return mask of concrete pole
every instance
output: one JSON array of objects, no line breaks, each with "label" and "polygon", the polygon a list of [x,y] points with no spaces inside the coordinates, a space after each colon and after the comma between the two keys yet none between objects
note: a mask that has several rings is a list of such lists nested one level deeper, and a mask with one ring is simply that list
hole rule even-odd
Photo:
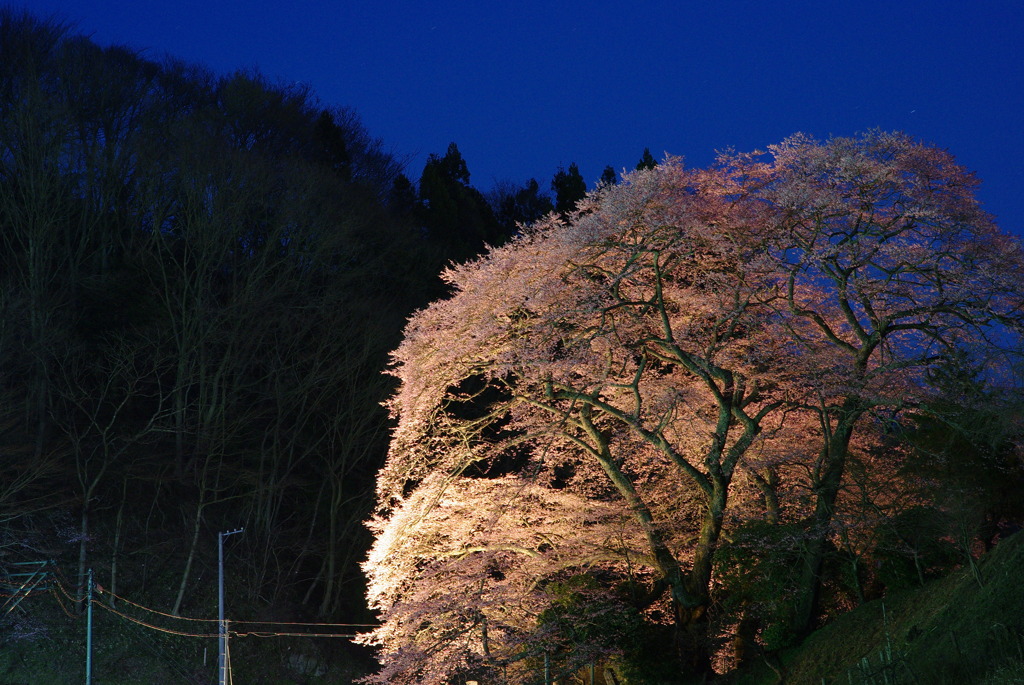
[{"label": "concrete pole", "polygon": [[230,535],[244,532],[244,527],[235,530],[218,533],[218,594],[219,638],[218,681],[220,685],[227,685],[227,673],[226,652],[228,635],[227,634],[227,623],[225,619],[224,600],[224,578],[223,545],[224,538]]},{"label": "concrete pole", "polygon": [[87,601],[87,629],[86,660],[86,674],[85,681],[86,685],[91,685],[92,665],[92,606],[93,584],[93,572],[91,568],[88,571],[86,603]]}]

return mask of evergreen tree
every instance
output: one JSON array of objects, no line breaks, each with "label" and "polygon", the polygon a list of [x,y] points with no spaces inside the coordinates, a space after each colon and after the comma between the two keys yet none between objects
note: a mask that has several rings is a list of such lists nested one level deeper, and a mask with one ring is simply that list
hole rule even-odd
[{"label": "evergreen tree", "polygon": [[420,179],[419,194],[422,222],[429,236],[443,246],[450,258],[460,262],[480,252],[485,245],[500,242],[501,232],[497,221],[482,194],[469,184],[470,175],[467,164],[453,141],[443,157],[432,154],[427,161]]},{"label": "evergreen tree", "polygon": [[599,185],[603,186],[616,185],[618,182],[617,175],[614,169],[611,165],[607,165],[603,171],[599,180]]},{"label": "evergreen tree", "polygon": [[586,184],[580,172],[576,163],[570,163],[568,171],[560,166],[551,183],[551,187],[556,196],[554,209],[564,216],[568,215],[575,208],[577,203],[586,195]]},{"label": "evergreen tree", "polygon": [[345,131],[335,122],[330,110],[323,110],[315,123],[314,130],[315,147],[314,154],[322,159],[323,163],[333,170],[346,181],[351,180],[350,165],[350,159],[345,140]]},{"label": "evergreen tree", "polygon": [[388,203],[395,215],[404,216],[412,215],[416,208],[417,204],[417,196],[416,189],[408,177],[404,174],[400,173],[396,177],[392,185]]},{"label": "evergreen tree", "polygon": [[657,166],[657,162],[651,154],[649,148],[645,147],[641,158],[636,166],[636,170],[652,169]]}]

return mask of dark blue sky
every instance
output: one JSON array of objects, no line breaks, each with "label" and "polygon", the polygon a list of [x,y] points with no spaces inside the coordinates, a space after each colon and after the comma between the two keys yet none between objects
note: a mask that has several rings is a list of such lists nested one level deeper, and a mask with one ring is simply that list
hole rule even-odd
[{"label": "dark blue sky", "polygon": [[487,191],[496,180],[524,181],[533,175],[546,186],[557,167],[575,161],[591,184],[606,165],[633,168],[646,146],[659,158],[666,152],[686,157],[691,165],[706,165],[718,148],[748,150],[774,143],[799,130],[819,136],[847,135],[870,128],[899,129],[946,148],[982,179],[981,199],[1006,230],[1024,235],[1024,3],[1019,0],[775,0],[587,2],[472,0],[459,1],[321,0],[30,0],[23,5],[41,14],[58,13],[102,44],[121,43],[144,49],[153,59],[169,54],[224,72],[254,66],[276,81],[308,83],[326,104],[353,106],[371,133],[399,156],[409,156],[408,175],[417,179],[427,155],[457,141],[477,187]]}]

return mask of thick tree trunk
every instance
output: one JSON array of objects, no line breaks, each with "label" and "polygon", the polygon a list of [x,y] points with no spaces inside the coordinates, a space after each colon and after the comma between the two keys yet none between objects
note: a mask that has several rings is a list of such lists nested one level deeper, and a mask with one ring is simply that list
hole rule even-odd
[{"label": "thick tree trunk", "polygon": [[744,607],[741,614],[739,622],[735,629],[732,638],[733,655],[732,668],[738,670],[753,662],[754,656],[758,653],[757,644],[757,634],[761,623],[756,613]]},{"label": "thick tree trunk", "polygon": [[842,483],[849,446],[855,422],[861,413],[855,409],[849,408],[837,423],[826,444],[825,461],[814,486],[816,498],[814,512],[809,522],[808,537],[801,560],[800,576],[791,629],[794,636],[800,640],[812,631],[819,609],[822,570],[828,547],[835,506]]},{"label": "thick tree trunk", "polygon": [[710,640],[710,589],[714,554],[721,534],[727,495],[727,485],[719,480],[715,480],[698,537],[692,568],[685,578],[686,589],[689,605],[680,607],[678,615],[678,629],[680,633],[683,663],[690,674],[701,675],[711,673]]}]

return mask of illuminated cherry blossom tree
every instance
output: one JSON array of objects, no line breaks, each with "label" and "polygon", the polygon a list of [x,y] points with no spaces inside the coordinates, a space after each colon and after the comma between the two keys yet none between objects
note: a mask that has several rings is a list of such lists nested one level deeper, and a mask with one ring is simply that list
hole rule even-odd
[{"label": "illuminated cherry blossom tree", "polygon": [[[922,412],[936,396],[928,374],[956,349],[984,357],[1010,336],[1020,313],[1021,248],[996,230],[973,198],[973,180],[948,154],[893,133],[820,142],[798,135],[764,153],[724,155],[711,170],[691,170],[674,158],[591,193],[567,218],[553,215],[482,258],[445,273],[455,295],[414,315],[394,359],[393,372],[402,383],[390,403],[396,426],[387,463],[379,475],[374,547],[367,565],[370,601],[384,623],[364,639],[382,648],[381,682],[415,682],[498,668],[514,683],[518,664],[554,649],[545,618],[556,614],[556,589],[575,576],[599,577],[609,601],[629,604],[648,625],[673,625],[678,670],[701,673],[710,669],[713,560],[739,482],[763,493],[762,519],[778,522],[781,498],[811,492],[806,504],[783,503],[804,521],[802,578],[790,629],[798,632],[812,620],[824,552],[831,539],[851,453],[871,454],[882,424],[910,406]],[[582,630],[573,649],[594,658],[612,658],[617,652]],[[615,587],[631,587],[628,601]]]},{"label": "illuminated cherry blossom tree", "polygon": [[[394,360],[402,385],[391,405],[398,422],[388,463],[379,476],[378,542],[369,564],[372,603],[387,616],[397,616],[413,582],[396,555],[379,553],[380,548],[399,549],[397,538],[414,535],[435,516],[433,507],[450,492],[464,492],[458,481],[492,479],[512,472],[549,491],[617,506],[629,513],[644,550],[630,556],[647,570],[649,606],[666,594],[665,620],[677,623],[681,657],[699,669],[704,667],[711,561],[721,530],[730,485],[742,456],[759,438],[763,424],[783,402],[773,358],[781,338],[770,302],[781,297],[769,260],[771,239],[757,205],[738,201],[743,191],[728,174],[687,170],[672,161],[589,198],[568,223],[553,217],[479,261],[453,269],[447,275],[457,295],[414,316]],[[540,554],[539,547],[518,541],[534,534],[505,523],[487,533]],[[402,515],[428,484],[438,490],[412,524]],[[396,642],[390,621],[371,638],[386,647],[422,642],[420,636]],[[586,525],[563,529],[561,535],[589,536]],[[582,553],[575,558],[577,568],[595,563]],[[432,548],[437,558],[451,559],[452,550]],[[425,630],[424,623],[404,626],[407,631]]]}]

